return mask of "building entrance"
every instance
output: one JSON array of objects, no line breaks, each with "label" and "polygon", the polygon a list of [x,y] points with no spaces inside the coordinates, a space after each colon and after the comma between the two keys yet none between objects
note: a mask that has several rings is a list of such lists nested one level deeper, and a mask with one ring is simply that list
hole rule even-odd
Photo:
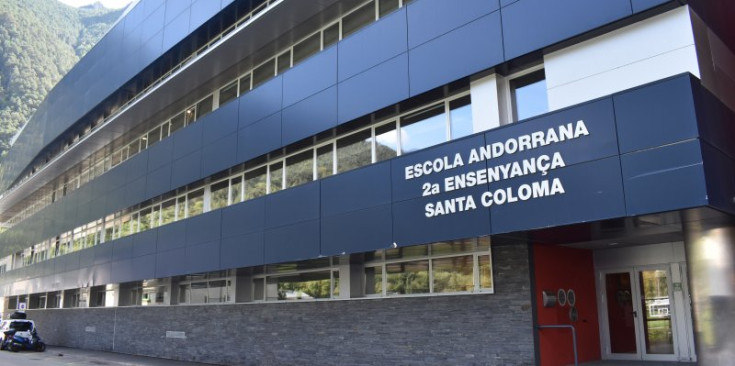
[{"label": "building entrance", "polygon": [[668,249],[672,252],[679,252],[680,243],[670,243],[628,248],[622,248],[617,251],[599,251],[595,253],[597,268],[597,286],[602,354],[603,359],[666,361],[691,361],[695,360],[691,322],[691,314],[685,266],[685,262],[672,258],[669,263],[650,264],[654,257],[660,260],[662,256],[651,256],[647,261],[645,255]]},{"label": "building entrance", "polygon": [[676,329],[672,293],[669,289],[672,288],[670,272],[668,266],[656,266],[656,267],[619,270],[603,273],[604,296],[606,301],[602,304],[606,313],[607,326],[606,348],[609,358],[624,358],[650,360],[678,360],[677,347],[675,347]]}]

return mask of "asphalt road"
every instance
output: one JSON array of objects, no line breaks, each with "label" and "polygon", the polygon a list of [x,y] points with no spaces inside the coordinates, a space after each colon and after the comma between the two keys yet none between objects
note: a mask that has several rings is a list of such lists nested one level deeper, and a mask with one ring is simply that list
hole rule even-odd
[{"label": "asphalt road", "polygon": [[211,364],[177,361],[148,357],[127,355],[116,353],[83,350],[52,346],[48,346],[45,352],[26,351],[22,351],[15,353],[8,351],[0,351],[0,366],[36,366],[212,366]]}]

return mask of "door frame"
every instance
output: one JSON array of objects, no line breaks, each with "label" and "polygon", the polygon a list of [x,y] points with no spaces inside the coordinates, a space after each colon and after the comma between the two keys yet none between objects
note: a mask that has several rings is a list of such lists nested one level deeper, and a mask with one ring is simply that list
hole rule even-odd
[{"label": "door frame", "polygon": [[[597,271],[597,290],[599,309],[601,350],[603,359],[620,360],[666,361],[679,361],[679,334],[678,320],[680,311],[686,311],[686,309],[677,309],[674,296],[672,266],[668,264],[657,264],[655,265],[623,266],[614,268],[610,268]],[[646,354],[645,349],[645,339],[643,322],[645,309],[642,309],[642,297],[640,285],[640,273],[644,270],[665,270],[667,274],[667,284],[672,334],[673,354]],[[609,333],[609,322],[607,307],[605,275],[613,273],[626,273],[630,274],[633,309],[636,313],[634,325],[636,340],[636,354],[612,354]]]}]

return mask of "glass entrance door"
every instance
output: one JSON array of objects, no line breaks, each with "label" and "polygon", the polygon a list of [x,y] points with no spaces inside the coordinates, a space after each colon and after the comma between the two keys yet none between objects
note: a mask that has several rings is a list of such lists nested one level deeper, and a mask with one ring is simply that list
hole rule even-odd
[{"label": "glass entrance door", "polygon": [[601,273],[601,278],[604,289],[604,308],[607,323],[606,354],[607,358],[622,359],[665,360],[676,360],[675,334],[673,320],[673,311],[668,267],[647,267]]}]

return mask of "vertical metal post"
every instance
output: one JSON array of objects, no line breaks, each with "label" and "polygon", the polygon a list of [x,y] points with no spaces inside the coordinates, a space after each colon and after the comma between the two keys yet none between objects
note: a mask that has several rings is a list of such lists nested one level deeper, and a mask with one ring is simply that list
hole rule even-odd
[{"label": "vertical metal post", "polygon": [[573,325],[565,324],[558,324],[554,325],[537,325],[536,328],[540,330],[550,328],[566,328],[571,329],[572,335],[573,344],[574,366],[578,366],[578,355],[577,348],[576,331]]}]

